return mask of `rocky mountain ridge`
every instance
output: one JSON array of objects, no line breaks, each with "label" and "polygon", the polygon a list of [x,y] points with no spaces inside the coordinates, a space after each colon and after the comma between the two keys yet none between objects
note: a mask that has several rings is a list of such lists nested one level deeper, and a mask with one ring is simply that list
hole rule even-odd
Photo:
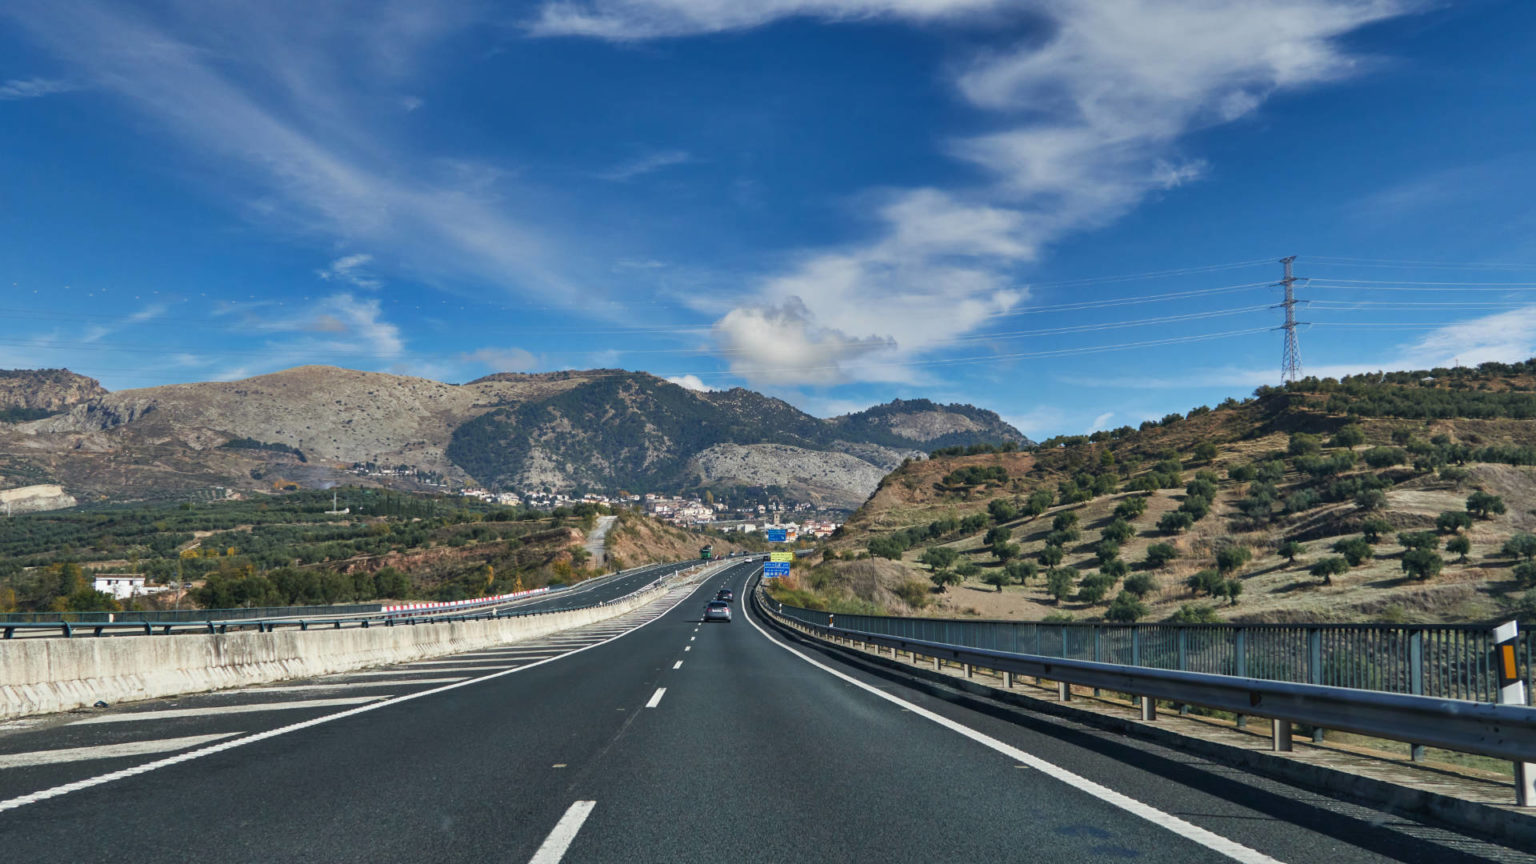
[{"label": "rocky mountain ridge", "polygon": [[459,483],[559,490],[679,490],[698,487],[777,485],[833,506],[856,507],[888,470],[936,445],[1025,439],[993,413],[968,406],[939,406],[925,400],[898,402],[830,420],[813,417],[778,399],[742,389],[697,393],[644,373],[607,369],[536,374],[500,373],[459,385],[406,376],[309,366],[237,381],[178,384],[110,393],[90,379],[60,371],[0,373],[8,404],[28,412],[0,424],[0,487],[57,481],[90,497],[127,498],[151,492],[160,498],[197,488],[265,489],[359,481],[346,471],[355,463],[402,467]]}]

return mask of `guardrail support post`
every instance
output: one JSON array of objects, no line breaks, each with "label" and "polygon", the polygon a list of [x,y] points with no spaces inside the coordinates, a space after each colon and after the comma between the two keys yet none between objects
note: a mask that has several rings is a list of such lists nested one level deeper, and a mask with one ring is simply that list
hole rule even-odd
[{"label": "guardrail support post", "polygon": [[[1247,677],[1246,654],[1246,629],[1240,626],[1236,629],[1235,636],[1234,654],[1235,664],[1235,674],[1239,677]],[[1247,724],[1247,716],[1242,714],[1237,714],[1235,718],[1235,725],[1237,729],[1245,729]]]},{"label": "guardrail support post", "polygon": [[[1527,702],[1525,681],[1520,673],[1518,661],[1518,624],[1514,621],[1509,621],[1494,628],[1491,640],[1494,644],[1494,665],[1497,670],[1500,687],[1498,704],[1525,706]],[[1536,764],[1516,762],[1513,767],[1518,807],[1536,807]]]},{"label": "guardrail support post", "polygon": [[1277,718],[1272,720],[1272,750],[1276,752],[1289,752],[1293,750],[1292,735],[1292,729],[1289,721]]}]

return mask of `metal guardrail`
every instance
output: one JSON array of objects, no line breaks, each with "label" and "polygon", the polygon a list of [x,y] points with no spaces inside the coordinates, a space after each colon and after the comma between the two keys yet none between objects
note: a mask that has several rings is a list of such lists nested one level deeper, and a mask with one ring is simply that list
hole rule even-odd
[{"label": "metal guardrail", "polygon": [[[967,673],[978,667],[1001,673],[1006,688],[1018,674],[1057,682],[1060,698],[1070,701],[1074,685],[1128,694],[1139,704],[1142,720],[1156,720],[1158,700],[1184,705],[1194,705],[1271,720],[1274,750],[1292,750],[1292,724],[1301,724],[1509,760],[1518,764],[1536,762],[1536,708],[1417,695],[1381,692],[1305,683],[1295,683],[1208,673],[1171,670],[1017,653],[844,628],[841,615],[831,623],[812,623],[785,614],[795,607],[782,607],[758,591],[753,594],[759,609],[782,624],[829,641],[888,649],[893,657],[906,651],[916,663],[918,656],[962,665]],[[1531,789],[1518,788],[1520,804],[1532,805]],[[1517,783],[1531,783],[1529,766],[1517,771]]]},{"label": "metal guardrail", "polygon": [[[1177,671],[1185,671],[1484,702],[1499,702],[1499,675],[1492,662],[1493,646],[1490,627],[1476,625],[1292,624],[1212,625],[1048,623],[891,617],[836,613],[837,627],[975,648]],[[1530,705],[1536,693],[1536,630],[1522,631],[1516,655]],[[809,623],[826,625],[832,613],[785,606],[784,615]]]},{"label": "metal guardrail", "polygon": [[[84,632],[97,637],[113,632],[129,635],[167,635],[180,632],[226,633],[232,629],[265,632],[292,627],[302,630],[325,627],[339,629],[345,626],[391,626],[515,617],[548,613],[498,609],[486,611],[484,606],[501,605],[550,596],[546,594],[487,601],[483,606],[384,612],[379,604],[365,604],[360,608],[368,614],[348,614],[352,607],[265,607],[261,610],[187,610],[186,616],[158,617],[167,613],[142,612],[127,620],[121,617],[131,613],[114,613],[116,620],[103,613],[102,617],[84,621],[61,617],[56,612],[51,620],[12,621],[0,619],[0,631],[5,639],[13,639],[17,631],[56,631],[67,639]],[[601,579],[611,579],[667,565],[650,564],[617,572]],[[688,566],[680,563],[675,570],[630,593],[651,589]],[[290,614],[259,616],[227,615],[255,611],[278,611]],[[614,601],[600,601],[589,606],[602,606]],[[309,617],[318,611],[323,613],[318,617]]]}]

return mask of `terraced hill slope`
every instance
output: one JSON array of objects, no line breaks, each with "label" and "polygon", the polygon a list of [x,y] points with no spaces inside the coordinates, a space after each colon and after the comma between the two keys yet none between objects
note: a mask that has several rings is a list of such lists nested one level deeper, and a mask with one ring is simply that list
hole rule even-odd
[{"label": "terraced hill slope", "polygon": [[[818,561],[786,588],[806,602],[904,613],[1077,620],[1361,620],[1484,621],[1536,611],[1536,364],[1532,363],[1305,381],[1131,428],[1042,442],[1037,448],[958,448],[908,463],[888,476]],[[873,572],[860,558],[886,561]]]}]

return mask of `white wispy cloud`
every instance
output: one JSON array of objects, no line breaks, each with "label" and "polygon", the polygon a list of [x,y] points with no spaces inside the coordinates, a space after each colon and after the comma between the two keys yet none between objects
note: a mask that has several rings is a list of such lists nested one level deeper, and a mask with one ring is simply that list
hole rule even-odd
[{"label": "white wispy cloud", "polygon": [[622,182],[670,167],[691,162],[693,158],[691,154],[682,150],[663,150],[648,153],[595,174],[601,179]]},{"label": "white wispy cloud", "polygon": [[477,364],[493,372],[528,372],[536,369],[542,364],[538,356],[525,349],[515,347],[503,348],[487,347],[459,355],[462,361]]},{"label": "white wispy cloud", "polygon": [[1107,411],[1100,414],[1094,418],[1085,431],[1085,435],[1107,428],[1110,421],[1114,416],[1114,411]]},{"label": "white wispy cloud", "polygon": [[[1525,307],[1446,324],[1431,329],[1419,337],[1396,346],[1381,358],[1355,362],[1303,365],[1303,375],[1321,378],[1335,378],[1379,372],[1420,370],[1458,365],[1473,366],[1487,362],[1517,363],[1536,356],[1536,303]],[[1262,368],[1228,366],[1194,369],[1177,376],[1060,376],[1060,382],[1079,387],[1135,390],[1228,387],[1245,391],[1262,386],[1277,386],[1280,382],[1278,358],[1275,365]],[[1303,358],[1307,347],[1303,339]]]},{"label": "white wispy cloud", "polygon": [[754,0],[750,2],[720,2],[716,0],[597,0],[588,3],[557,0],[543,4],[538,17],[527,26],[535,35],[592,37],[617,41],[629,41],[753,28],[784,17],[813,16],[836,20],[848,20],[883,17],[929,20],[1000,6],[1004,0]]},{"label": "white wispy cloud", "polygon": [[[1337,38],[1370,23],[1412,11],[1414,0],[1034,0],[1006,3],[981,0],[768,0],[750,5],[697,0],[555,0],[545,3],[530,27],[532,33],[628,41],[746,29],[797,16],[841,21],[880,17],[921,25],[941,20],[953,26],[994,22],[993,15],[1018,18],[1016,42],[978,50],[956,64],[955,91],[968,104],[997,117],[997,131],[948,141],[947,153],[979,169],[984,182],[958,189],[910,189],[886,193],[868,215],[877,229],[868,241],[837,249],[807,251],[789,271],[764,281],[759,295],[716,325],[725,352],[736,359],[762,349],[753,362],[733,361],[742,373],[800,362],[805,383],[832,383],[854,377],[891,378],[890,362],[863,365],[872,375],[860,375],[853,361],[870,354],[870,338],[884,342],[888,361],[901,362],[982,327],[990,316],[1013,308],[1026,294],[1015,283],[1014,269],[1063,235],[1108,224],[1149,197],[1202,177],[1206,164],[1180,151],[1180,141],[1191,131],[1249,116],[1275,91],[1337,80],[1353,73],[1361,62],[1342,48]],[[838,333],[838,340],[798,338],[815,346],[811,357],[797,359],[762,339],[747,339],[734,322],[795,297],[804,305],[797,321],[777,320],[771,329],[781,339],[790,324],[810,333]],[[786,373],[777,371],[753,383],[782,383]]]},{"label": "white wispy cloud", "polygon": [[292,365],[307,358],[334,356],[363,356],[381,360],[392,360],[400,357],[405,347],[400,327],[384,318],[380,300],[376,298],[358,298],[349,293],[340,293],[313,301],[299,309],[267,303],[229,304],[215,311],[215,315],[239,314],[242,328],[251,332],[295,335],[295,339],[267,344],[274,358]]},{"label": "white wispy cloud", "polygon": [[328,281],[342,281],[361,288],[372,290],[383,286],[381,281],[367,274],[366,268],[373,260],[373,256],[366,254],[354,254],[337,259],[325,268],[316,271],[321,278]]},{"label": "white wispy cloud", "polygon": [[31,79],[11,79],[0,83],[0,101],[9,101],[38,98],[51,95],[69,92],[80,89],[79,84],[63,79],[29,78]]},{"label": "white wispy cloud", "polygon": [[380,5],[341,0],[319,12],[296,2],[228,5],[168,4],[151,11],[95,0],[16,0],[0,6],[0,21],[8,18],[66,64],[82,83],[118,97],[158,127],[179,146],[219,172],[218,187],[239,195],[234,203],[256,219],[275,220],[327,242],[391,249],[391,263],[437,277],[473,279],[533,293],[556,302],[576,304],[593,290],[572,290],[557,267],[558,243],[517,216],[504,187],[485,178],[505,182],[506,172],[466,170],[391,141],[387,121],[369,112],[375,106],[394,106],[419,54],[484,11],[470,0],[447,0],[431,4],[390,2]]},{"label": "white wispy cloud", "polygon": [[158,318],[164,315],[168,308],[165,304],[151,304],[112,323],[90,325],[84,328],[80,335],[80,341],[87,343],[95,343],[114,333],[137,324],[147,322]]}]

